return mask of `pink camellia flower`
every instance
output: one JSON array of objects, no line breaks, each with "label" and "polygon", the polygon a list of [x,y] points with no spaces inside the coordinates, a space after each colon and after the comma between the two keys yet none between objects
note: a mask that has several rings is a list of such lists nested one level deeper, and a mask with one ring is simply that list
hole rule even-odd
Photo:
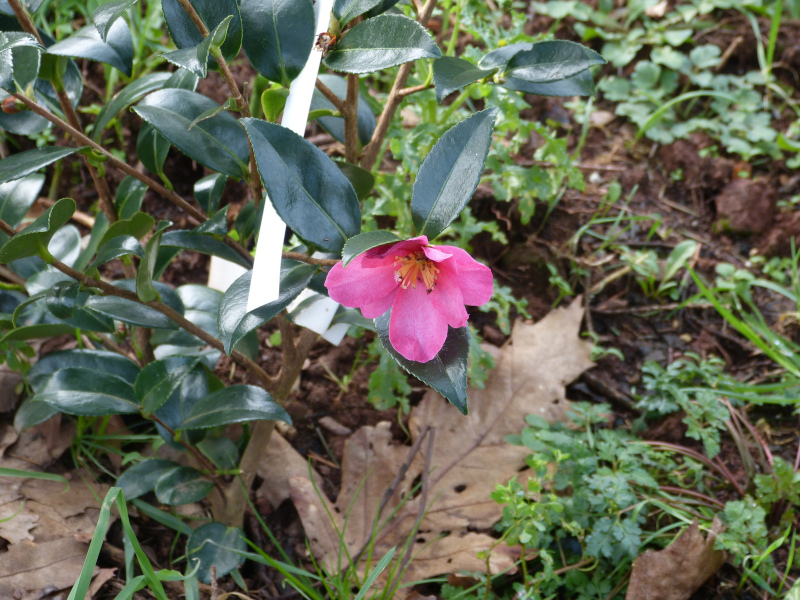
[{"label": "pink camellia flower", "polygon": [[389,338],[392,345],[401,355],[412,361],[427,362],[434,358],[441,349],[447,337],[448,327],[459,328],[466,325],[468,316],[464,305],[480,306],[490,300],[493,290],[493,277],[489,268],[477,262],[465,251],[457,247],[429,245],[426,235],[378,247],[365,252],[355,258],[344,268],[340,262],[329,271],[325,284],[332,299],[347,307],[359,307],[365,318],[377,318],[392,308],[389,332]]}]

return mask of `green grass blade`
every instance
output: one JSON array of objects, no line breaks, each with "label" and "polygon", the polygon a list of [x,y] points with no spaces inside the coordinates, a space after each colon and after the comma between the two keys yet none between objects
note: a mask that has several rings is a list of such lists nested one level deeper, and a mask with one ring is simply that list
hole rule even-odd
[{"label": "green grass blade", "polygon": [[387,566],[395,554],[395,549],[393,546],[378,563],[368,576],[361,589],[356,596],[354,600],[362,600],[380,574]]}]

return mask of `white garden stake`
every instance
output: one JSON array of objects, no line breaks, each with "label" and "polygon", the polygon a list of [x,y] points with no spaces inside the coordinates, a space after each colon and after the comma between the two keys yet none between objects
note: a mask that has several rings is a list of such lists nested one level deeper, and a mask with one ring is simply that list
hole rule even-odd
[{"label": "white garden stake", "polygon": [[[264,204],[247,306],[248,313],[279,298],[281,256],[286,227],[267,196],[262,200]],[[322,56],[321,52],[314,48],[301,72],[291,85],[283,114],[282,125],[303,137]],[[294,318],[295,322],[320,334],[335,345],[339,343],[348,329],[335,326],[329,330],[330,324],[338,307],[337,303],[321,295],[319,300],[310,305]],[[209,286],[220,288],[222,284],[226,287],[243,272],[240,267],[213,256],[209,277]],[[315,0],[316,36],[328,30],[334,0]],[[307,290],[291,305],[289,310],[314,293]]]}]

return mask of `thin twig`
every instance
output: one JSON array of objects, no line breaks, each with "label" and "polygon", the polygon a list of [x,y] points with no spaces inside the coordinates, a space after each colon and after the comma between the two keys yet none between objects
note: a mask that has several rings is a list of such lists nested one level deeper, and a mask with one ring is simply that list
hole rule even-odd
[{"label": "thin twig", "polygon": [[[84,162],[89,172],[99,196],[99,204],[109,223],[114,223],[117,219],[116,213],[110,191],[107,183],[98,173],[96,168],[92,165],[87,156],[82,156]],[[83,131],[79,118],[68,96],[62,88],[55,83],[51,84],[57,96],[60,105],[68,121],[73,128],[81,132]],[[9,0],[10,5],[22,27],[25,32],[35,37],[40,44],[44,45],[43,41],[39,34],[37,29],[19,0]]]},{"label": "thin twig", "polygon": [[398,94],[402,99],[409,95],[435,87],[431,84],[419,84],[421,85],[407,87],[399,90]]},{"label": "thin twig", "polygon": [[334,266],[341,261],[338,259],[329,259],[315,258],[302,253],[292,252],[282,252],[282,258],[287,259],[294,260],[313,265],[328,266]]},{"label": "thin twig", "polygon": [[329,88],[318,78],[316,80],[316,87],[334,106],[339,113],[344,113],[344,108],[345,102],[342,100]]},{"label": "thin twig", "polygon": [[[402,65],[399,70],[376,126],[375,130],[369,143],[364,147],[361,162],[362,167],[368,170],[372,170],[377,162],[384,139],[388,133],[391,122],[397,109],[403,98],[399,92],[404,89],[413,66],[411,62]],[[426,26],[436,4],[436,0],[427,0],[419,11],[417,21],[424,26]]]}]

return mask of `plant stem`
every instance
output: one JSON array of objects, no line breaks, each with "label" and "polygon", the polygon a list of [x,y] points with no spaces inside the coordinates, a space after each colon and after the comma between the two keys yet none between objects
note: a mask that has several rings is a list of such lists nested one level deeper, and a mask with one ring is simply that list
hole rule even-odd
[{"label": "plant stem", "polygon": [[315,85],[318,90],[335,106],[336,110],[343,114],[345,113],[345,102],[343,101],[318,78],[317,79]]},{"label": "plant stem", "polygon": [[[413,67],[413,63],[405,63],[400,67],[382,112],[378,119],[376,128],[369,143],[364,148],[360,166],[371,171],[376,165],[384,139],[388,133],[392,119],[404,96],[401,95]],[[436,0],[427,0],[420,10],[417,20],[421,25],[426,26],[436,4]]]},{"label": "plant stem", "polygon": [[[220,71],[239,110],[244,117],[250,117],[249,105],[243,96],[234,78],[229,65],[220,51],[212,49],[213,54],[218,64]],[[262,195],[261,181],[258,172],[253,147],[250,143],[249,154],[249,168],[250,172],[249,185],[252,198],[257,207]],[[210,34],[209,30],[189,0],[178,0],[203,37],[207,38]]]},{"label": "plant stem", "polygon": [[348,74],[347,79],[347,91],[346,100],[343,113],[345,122],[345,158],[350,164],[358,164],[358,147],[359,143],[358,134],[358,115],[359,85],[359,74]]}]

